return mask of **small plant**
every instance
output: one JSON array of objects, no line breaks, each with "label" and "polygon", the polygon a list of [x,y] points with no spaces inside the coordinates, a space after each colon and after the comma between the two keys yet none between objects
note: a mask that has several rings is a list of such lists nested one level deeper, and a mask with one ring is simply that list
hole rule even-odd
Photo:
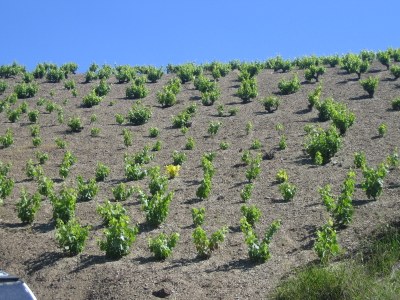
[{"label": "small plant", "polygon": [[54,182],[49,178],[45,176],[40,176],[38,180],[38,192],[45,197],[50,196],[53,194],[54,186]]},{"label": "small plant", "polygon": [[280,102],[278,98],[273,96],[268,96],[270,97],[266,97],[261,100],[261,103],[268,112],[271,113],[277,110],[280,104]]},{"label": "small plant", "polygon": [[8,196],[10,195],[13,190],[14,186],[14,180],[10,178],[7,177],[9,166],[6,165],[4,169],[3,167],[1,174],[0,175],[0,204],[2,204],[4,199]]},{"label": "small plant", "polygon": [[7,88],[8,87],[7,83],[3,80],[1,80],[0,83],[0,95],[2,95]]},{"label": "small plant", "polygon": [[149,248],[151,252],[155,255],[156,259],[160,260],[164,260],[169,257],[172,253],[173,248],[175,247],[179,239],[179,234],[177,233],[173,233],[169,236],[163,233],[160,233],[159,235],[154,238],[150,238],[149,241]]},{"label": "small plant", "polygon": [[147,73],[147,78],[151,83],[155,83],[156,82],[162,77],[163,73],[162,68],[149,67]]},{"label": "small plant", "polygon": [[125,119],[121,114],[117,114],[115,115],[116,121],[119,125],[122,125],[124,123]]},{"label": "small plant", "polygon": [[139,99],[144,98],[148,95],[149,91],[145,86],[144,81],[144,77],[140,77],[135,79],[131,86],[126,89],[126,98],[131,99]]},{"label": "small plant", "polygon": [[229,147],[229,143],[224,141],[219,144],[221,145],[219,145],[221,150],[227,150]]},{"label": "small plant", "polygon": [[262,148],[262,145],[259,139],[255,139],[252,143],[250,147],[250,149],[254,150],[258,150]]},{"label": "small plant", "polygon": [[208,128],[208,132],[211,136],[215,136],[222,125],[222,122],[214,122],[214,121],[210,123]]},{"label": "small plant", "polygon": [[108,226],[113,219],[117,220],[121,220],[124,219],[128,221],[129,219],[125,208],[119,203],[112,204],[109,200],[105,201],[103,205],[98,205],[96,209],[97,213],[101,216],[105,225]]},{"label": "small plant", "polygon": [[158,139],[154,145],[153,144],[152,151],[160,151],[162,147],[162,142],[159,140]]},{"label": "small plant", "polygon": [[96,122],[97,120],[98,119],[96,114],[92,114],[90,117],[90,124],[92,124]]},{"label": "small plant", "polygon": [[249,201],[251,197],[253,189],[254,189],[254,184],[252,183],[246,183],[240,193],[241,198],[245,203]]},{"label": "small plant", "polygon": [[141,164],[132,162],[125,162],[125,176],[126,176],[128,180],[133,180],[135,181],[143,179],[147,174],[147,171],[144,169],[143,168]]},{"label": "small plant", "polygon": [[249,164],[249,168],[246,171],[245,176],[246,174],[246,177],[250,183],[256,179],[257,179],[261,171],[261,164],[260,166],[261,160],[261,155],[256,156],[258,157],[252,158],[251,159]]},{"label": "small plant", "polygon": [[182,165],[185,160],[186,162],[187,157],[185,153],[181,152],[175,150],[173,153],[172,157],[173,159],[173,164],[176,165]]},{"label": "small plant", "polygon": [[237,95],[242,99],[244,103],[251,101],[251,99],[256,98],[258,95],[257,81],[255,77],[247,79],[246,79],[242,81],[240,86],[237,92]]},{"label": "small plant", "polygon": [[56,138],[55,141],[56,144],[58,148],[63,149],[65,149],[67,145],[67,142],[64,140],[60,138]]},{"label": "small plant", "polygon": [[141,125],[147,122],[151,118],[152,114],[151,109],[148,107],[144,106],[141,102],[142,101],[136,101],[132,106],[128,113],[127,120],[134,125]]},{"label": "small plant", "polygon": [[389,154],[386,159],[386,161],[388,165],[388,167],[392,168],[396,168],[398,167],[400,162],[399,159],[398,151],[397,147],[396,147],[392,154]]},{"label": "small plant", "polygon": [[199,225],[194,231],[192,235],[197,252],[199,258],[207,259],[211,256],[212,252],[218,249],[219,245],[225,240],[225,236],[227,232],[227,228],[223,227],[212,234],[210,238],[208,238],[206,232]]},{"label": "small plant", "polygon": [[374,94],[378,86],[379,82],[379,77],[371,77],[371,76],[366,79],[362,80],[360,80],[360,83],[364,90],[368,93],[370,98],[374,98]]},{"label": "small plant", "polygon": [[366,157],[364,152],[355,152],[354,155],[354,165],[357,169],[358,168],[364,169],[366,165]]},{"label": "small plant", "polygon": [[11,109],[7,112],[8,120],[13,123],[17,122],[19,120],[21,113],[22,113],[20,109],[17,109],[19,108],[13,110]]},{"label": "small plant", "polygon": [[246,124],[245,130],[247,135],[248,135],[252,132],[254,127],[251,121],[248,121]]},{"label": "small plant", "polygon": [[154,195],[157,193],[159,193],[163,194],[167,191],[168,187],[168,178],[165,176],[160,174],[160,168],[157,166],[150,169],[149,172],[150,177],[149,188],[151,194]]},{"label": "small plant", "polygon": [[388,172],[386,165],[382,163],[383,164],[380,164],[376,170],[372,168],[367,167],[367,166],[363,169],[362,173],[363,173],[364,180],[361,185],[362,185],[362,189],[366,192],[368,199],[372,198],[373,200],[377,200],[377,198],[381,195],[383,187],[384,181],[383,181],[386,176]]},{"label": "small plant", "polygon": [[200,199],[206,199],[209,197],[211,190],[212,187],[211,178],[210,174],[206,173],[205,173],[200,185],[196,191],[196,196]]},{"label": "small plant", "polygon": [[285,182],[279,185],[279,189],[283,197],[284,201],[288,202],[291,201],[294,197],[297,191],[297,187],[294,185],[289,183],[289,182]]},{"label": "small plant", "polygon": [[310,67],[306,69],[304,74],[307,81],[310,82],[314,79],[317,81],[315,82],[319,82],[319,76],[324,74],[326,70],[325,67],[321,66],[311,65]]},{"label": "small plant", "polygon": [[247,220],[245,221],[253,227],[254,228],[255,227],[255,223],[259,220],[261,216],[261,212],[259,208],[258,209],[255,205],[249,206],[244,205],[242,206],[241,207],[241,211],[243,215],[243,217]]},{"label": "small plant", "polygon": [[32,143],[34,147],[38,147],[42,144],[42,140],[38,135],[37,137],[33,137],[32,139]]},{"label": "small plant", "polygon": [[98,97],[102,97],[107,95],[111,89],[111,88],[107,83],[105,79],[101,79],[99,85],[95,87],[94,91],[93,89],[94,94],[98,96]]},{"label": "small plant", "polygon": [[76,255],[80,253],[84,250],[85,244],[88,237],[89,232],[89,228],[81,226],[75,218],[73,218],[64,223],[61,219],[57,219],[56,232],[55,237],[59,244],[60,248],[70,256]]},{"label": "small plant", "polygon": [[283,169],[280,169],[277,173],[275,177],[276,181],[279,183],[283,183],[288,181],[288,176],[287,172]]},{"label": "small plant", "polygon": [[84,182],[83,178],[79,175],[77,178],[78,187],[77,188],[78,192],[77,197],[77,201],[84,201],[84,202],[92,200],[96,195],[98,191],[98,186],[95,179],[91,179],[87,182]]},{"label": "small plant", "polygon": [[98,137],[100,134],[101,129],[97,127],[92,127],[91,130],[91,136],[94,137]]},{"label": "small plant", "polygon": [[381,51],[376,54],[378,55],[376,55],[380,63],[386,66],[386,67],[388,71],[390,67],[391,57],[390,53],[387,49],[387,51]]},{"label": "small plant", "polygon": [[396,80],[400,77],[400,66],[396,65],[394,65],[390,67],[390,71],[393,76],[394,76]]},{"label": "small plant", "polygon": [[165,168],[169,179],[172,179],[179,175],[179,173],[181,166],[179,165],[167,165]]},{"label": "small plant", "polygon": [[248,247],[248,253],[251,260],[258,263],[263,263],[267,261],[271,256],[269,246],[271,242],[273,235],[277,232],[281,225],[281,220],[274,220],[266,232],[263,239],[260,240],[254,231],[253,227],[247,221],[244,216],[240,221],[240,225],[241,229],[245,236],[245,241]]},{"label": "small plant", "polygon": [[155,138],[159,136],[159,132],[160,132],[158,128],[156,127],[152,127],[149,129],[149,133],[150,137]]},{"label": "small plant", "polygon": [[191,211],[192,215],[193,223],[195,227],[201,226],[204,222],[205,214],[205,208],[203,207],[201,208],[192,208]]},{"label": "small plant", "polygon": [[281,93],[281,94],[285,95],[292,94],[298,91],[300,88],[301,87],[300,82],[297,75],[296,75],[290,80],[286,80],[284,79],[279,82],[278,87]]},{"label": "small plant", "polygon": [[74,80],[72,79],[70,80],[68,80],[64,82],[64,88],[68,90],[72,90],[76,88],[76,84]]},{"label": "small plant", "polygon": [[14,142],[14,137],[13,132],[9,127],[6,131],[6,134],[4,136],[0,136],[0,143],[4,149],[5,148],[10,147]]},{"label": "small plant", "polygon": [[217,112],[219,117],[223,117],[224,115],[224,106],[223,104],[219,104],[217,107]]},{"label": "small plant", "polygon": [[133,194],[134,190],[132,187],[127,187],[124,183],[120,183],[114,188],[112,188],[112,191],[115,201],[124,201],[126,200]]},{"label": "small plant", "polygon": [[166,219],[169,213],[169,206],[175,193],[171,192],[167,194],[157,193],[151,196],[147,196],[141,191],[139,191],[139,195],[140,201],[142,205],[142,209],[145,213],[146,217],[146,221],[153,226],[158,226],[163,223]]},{"label": "small plant", "polygon": [[340,251],[340,247],[337,240],[336,230],[333,227],[333,223],[331,219],[328,222],[317,231],[317,236],[316,240],[314,244],[314,249],[318,256],[322,264],[327,264],[332,257],[337,255]]},{"label": "small plant", "polygon": [[72,132],[80,132],[83,128],[82,123],[80,117],[71,117],[68,122],[68,126],[69,126]]},{"label": "small plant", "polygon": [[15,94],[17,95],[18,99],[22,99],[34,97],[38,91],[38,85],[35,83],[20,83],[22,84],[17,84],[14,89]]},{"label": "small plant", "polygon": [[33,111],[29,111],[28,116],[29,121],[33,123],[37,123],[38,122],[39,112],[38,110],[31,110]]},{"label": "small plant", "polygon": [[392,109],[398,111],[400,110],[400,97],[395,98],[392,102]]},{"label": "small plant", "polygon": [[40,178],[43,174],[43,170],[41,166],[36,166],[31,158],[26,164],[25,169],[26,175],[28,178],[29,179],[34,179],[36,180]]},{"label": "small plant", "polygon": [[36,214],[40,207],[41,202],[41,198],[39,193],[35,193],[34,195],[29,195],[24,188],[23,190],[22,188],[20,200],[16,205],[18,214],[18,216],[23,223],[27,223],[29,224],[33,223]]},{"label": "small plant", "polygon": [[99,241],[99,245],[101,250],[106,252],[106,256],[114,259],[118,259],[124,256],[129,254],[130,248],[133,243],[136,239],[136,235],[139,233],[138,227],[130,227],[129,222],[125,219],[112,219],[109,224],[109,225],[104,231],[105,239]]},{"label": "small plant", "polygon": [[104,181],[109,175],[110,173],[110,168],[107,166],[101,163],[98,163],[96,168],[95,175],[96,182]]},{"label": "small plant", "polygon": [[48,153],[43,152],[39,151],[38,151],[34,153],[36,154],[35,155],[41,165],[45,164],[45,163],[49,158],[49,157]]},{"label": "small plant", "polygon": [[384,137],[386,135],[387,131],[387,125],[385,123],[381,123],[378,127],[378,133],[380,137]]},{"label": "small plant", "polygon": [[122,134],[123,132],[123,138],[125,147],[127,147],[127,148],[132,145],[133,135],[131,131],[127,129],[123,129]]},{"label": "small plant", "polygon": [[310,111],[312,110],[314,106],[318,106],[319,104],[320,99],[322,91],[322,86],[320,83],[313,91],[308,94],[308,99],[309,103],[308,107]]},{"label": "small plant", "polygon": [[282,134],[284,130],[285,129],[283,124],[279,123],[278,122],[275,126],[275,130],[280,134]]},{"label": "small plant", "polygon": [[84,97],[83,100],[82,105],[85,107],[89,108],[94,106],[100,104],[100,103],[103,99],[102,97],[97,95],[95,91],[96,90],[92,90],[89,94]]},{"label": "small plant", "polygon": [[188,137],[187,141],[185,145],[185,149],[188,150],[193,150],[195,146],[195,141],[193,137]]},{"label": "small plant", "polygon": [[169,88],[169,86],[165,86],[163,89],[163,91],[158,92],[157,95],[157,99],[159,103],[160,103],[162,107],[170,107],[176,104],[177,101],[176,94],[173,89]]},{"label": "small plant", "polygon": [[234,116],[238,113],[239,109],[237,108],[232,108],[228,110],[228,112],[230,116]]},{"label": "small plant", "polygon": [[284,135],[281,135],[279,143],[279,149],[281,150],[285,150],[287,147],[287,140],[286,135],[282,134]]}]

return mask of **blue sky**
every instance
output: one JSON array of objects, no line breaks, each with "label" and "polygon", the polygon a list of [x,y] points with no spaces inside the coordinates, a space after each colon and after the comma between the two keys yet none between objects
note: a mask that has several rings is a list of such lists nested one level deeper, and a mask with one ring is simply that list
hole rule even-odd
[{"label": "blue sky", "polygon": [[358,52],[363,49],[374,50],[384,50],[388,47],[400,47],[399,23],[400,1],[353,1],[349,0],[327,1],[270,1],[266,0],[228,1],[208,0],[196,1],[184,0],[120,1],[51,0],[36,1],[6,0],[1,4],[2,16],[2,42],[0,48],[0,64],[8,64],[16,61],[31,70],[38,62],[52,62],[60,65],[67,62],[76,62],[79,66],[79,72],[85,72],[92,62],[113,64],[148,65],[165,66],[169,63],[176,64],[188,62],[204,63],[216,60],[227,62],[234,59],[250,61],[267,59],[281,54],[285,59],[314,54],[318,55],[341,54],[349,52]]}]

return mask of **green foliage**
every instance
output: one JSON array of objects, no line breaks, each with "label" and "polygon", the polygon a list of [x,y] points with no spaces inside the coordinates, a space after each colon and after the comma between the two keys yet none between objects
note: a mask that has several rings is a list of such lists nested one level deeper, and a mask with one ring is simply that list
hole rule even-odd
[{"label": "green foliage", "polygon": [[378,133],[380,137],[384,137],[386,135],[387,131],[387,125],[385,123],[381,123],[378,127]]},{"label": "green foliage", "polygon": [[358,75],[358,79],[362,78],[361,77],[361,74],[367,72],[370,62],[367,60],[363,60],[362,58],[355,54],[349,53],[344,56],[341,60],[341,67],[347,71],[349,75],[350,74],[356,73]]},{"label": "green foliage", "polygon": [[242,99],[244,103],[251,101],[251,99],[256,98],[258,95],[257,81],[256,78],[248,78],[250,79],[243,80],[237,92],[237,96]]},{"label": "green foliage", "polygon": [[93,199],[96,195],[98,192],[98,184],[97,184],[95,179],[90,179],[89,181],[85,182],[81,176],[77,176],[77,185],[78,183],[77,190],[78,192],[77,197],[77,201],[81,202],[86,201],[84,202],[89,201]]},{"label": "green foliage", "polygon": [[134,188],[132,187],[128,187],[123,182],[119,184],[114,188],[112,188],[112,191],[115,201],[125,201],[133,194],[134,190]]},{"label": "green foliage", "polygon": [[400,97],[395,98],[392,102],[392,109],[395,110],[400,111]]},{"label": "green foliage", "polygon": [[89,228],[81,226],[78,221],[74,217],[67,222],[63,222],[61,219],[57,219],[56,231],[55,236],[59,244],[60,248],[62,248],[64,252],[68,254],[69,256],[73,256],[83,252],[85,245],[87,239],[89,234]]},{"label": "green foliage", "polygon": [[203,178],[196,192],[196,196],[201,199],[206,199],[208,198],[211,191],[212,185],[211,178],[210,174],[206,173],[205,173]]},{"label": "green foliage", "polygon": [[85,83],[90,83],[92,81],[97,79],[98,77],[98,75],[94,72],[89,70],[89,72],[88,70],[85,74]]},{"label": "green foliage", "polygon": [[42,140],[38,135],[37,137],[33,137],[32,139],[32,143],[34,147],[38,147],[42,144]]},{"label": "green foliage", "polygon": [[229,115],[231,116],[235,116],[239,110],[238,108],[232,108],[228,110]]},{"label": "green foliage", "polygon": [[155,83],[156,82],[161,78],[164,73],[163,74],[162,68],[149,67],[147,73],[147,78],[151,83]]},{"label": "green foliage", "polygon": [[58,148],[63,149],[65,149],[67,145],[67,142],[64,140],[60,138],[56,138],[55,140],[55,144],[56,144]]},{"label": "green foliage", "polygon": [[284,135],[281,135],[279,143],[279,149],[282,150],[286,149],[287,147],[287,140],[286,135],[282,134]]},{"label": "green foliage", "polygon": [[400,162],[399,159],[398,151],[397,146],[392,153],[387,156],[386,160],[388,167],[392,168],[396,168],[398,167]]},{"label": "green foliage", "polygon": [[387,70],[389,70],[391,61],[391,56],[389,51],[379,51],[376,55],[380,63],[386,66]]},{"label": "green foliage", "polygon": [[10,146],[14,143],[14,137],[13,132],[9,127],[6,131],[6,134],[4,136],[0,136],[0,143],[4,149]]},{"label": "green foliage", "polygon": [[83,128],[83,126],[80,117],[70,117],[67,124],[69,126],[72,132],[80,132]]},{"label": "green foliage", "polygon": [[215,88],[209,91],[203,92],[202,91],[201,98],[202,104],[205,106],[210,106],[214,104],[219,98],[221,94],[221,92],[220,90],[216,85]]},{"label": "green foliage", "polygon": [[163,87],[163,89],[164,90],[157,93],[157,99],[159,103],[160,103],[162,107],[170,107],[176,104],[177,101],[176,94],[173,89],[169,88],[170,87],[167,86]]},{"label": "green foliage", "polygon": [[221,145],[219,145],[221,150],[227,150],[229,147],[229,143],[224,141],[219,144]]},{"label": "green foliage", "polygon": [[0,203],[2,203],[5,198],[10,195],[13,190],[14,186],[14,180],[10,178],[7,177],[7,175],[10,165],[3,166],[5,165],[1,164],[2,168],[1,167],[0,180]]},{"label": "green foliage", "polygon": [[40,178],[43,174],[43,170],[41,166],[36,166],[33,161],[32,159],[29,159],[25,167],[26,177],[27,175],[28,179],[34,179],[36,180]]},{"label": "green foliage", "polygon": [[261,100],[261,103],[268,112],[271,113],[278,109],[280,102],[278,98],[274,96],[268,96],[270,97],[266,97]]},{"label": "green foliage", "polygon": [[364,169],[366,165],[366,157],[364,152],[355,152],[354,155],[354,165],[357,169],[358,168]]},{"label": "green foliage", "polygon": [[336,127],[332,126],[325,130],[319,127],[306,136],[305,149],[309,156],[315,161],[316,155],[319,151],[322,157],[322,164],[328,163],[331,159],[341,147],[342,143],[339,132],[337,131]]},{"label": "green foliage", "polygon": [[125,176],[126,176],[128,180],[140,180],[144,178],[147,174],[147,171],[144,169],[143,168],[141,164],[137,163],[133,163],[129,161],[126,161],[125,164]]},{"label": "green foliage", "polygon": [[320,66],[312,65],[306,69],[304,74],[307,81],[310,82],[314,79],[317,81],[315,82],[319,82],[319,76],[324,74],[326,70],[323,66]]},{"label": "green foliage", "polygon": [[193,104],[185,109],[185,110],[181,112],[177,115],[173,117],[173,126],[176,128],[190,127],[190,120],[192,116],[196,113],[197,108],[196,104]]},{"label": "green foliage", "polygon": [[185,160],[186,162],[187,157],[185,153],[184,152],[180,152],[176,150],[175,150],[172,155],[173,160],[173,164],[176,165],[182,165]]},{"label": "green foliage", "polygon": [[92,127],[91,130],[91,136],[94,137],[98,137],[100,133],[101,129],[97,127]]},{"label": "green foliage", "polygon": [[126,219],[124,220],[129,220],[129,218],[127,214],[126,209],[119,203],[112,204],[109,200],[105,201],[103,205],[98,205],[96,209],[97,213],[101,216],[105,225],[108,226],[113,219],[117,220]]},{"label": "green foliage", "polygon": [[106,96],[109,92],[111,89],[110,85],[108,84],[107,83],[105,79],[101,79],[99,85],[95,87],[94,91],[93,89],[94,94],[100,97]]},{"label": "green foliage", "polygon": [[216,135],[222,125],[222,122],[220,122],[212,121],[209,125],[208,129],[208,133],[213,137]]},{"label": "green foliage", "polygon": [[0,68],[0,78],[7,78],[14,77],[19,74],[25,72],[25,67],[22,66],[17,64],[18,63],[14,62],[10,65],[1,65]]},{"label": "green foliage", "polygon": [[34,79],[35,79],[33,74],[31,73],[27,73],[29,72],[25,73],[24,73],[22,78],[23,82],[28,83],[30,83],[34,81]]},{"label": "green foliage", "polygon": [[49,69],[46,75],[46,79],[47,81],[52,83],[56,83],[60,82],[60,81],[65,79],[65,73],[62,69],[58,68],[51,68],[53,69]]},{"label": "green foliage", "polygon": [[38,180],[38,190],[40,194],[47,197],[52,195],[54,191],[54,183],[51,178],[49,178],[45,176],[40,176]]},{"label": "green foliage", "polygon": [[43,64],[39,63],[35,68],[33,72],[32,73],[34,77],[34,78],[39,79],[43,78],[45,76],[46,72],[46,68],[45,64]]},{"label": "green foliage", "polygon": [[168,187],[168,179],[166,176],[162,176],[160,173],[160,168],[158,166],[151,168],[149,171],[150,178],[149,185],[149,189],[151,194],[154,195],[157,193],[159,193],[163,194],[167,191]]},{"label": "green foliage", "polygon": [[149,241],[149,248],[151,252],[155,255],[156,259],[163,260],[164,260],[169,257],[172,253],[173,248],[175,247],[179,239],[179,234],[177,233],[172,233],[169,237],[167,234],[161,233],[159,235],[154,238],[150,238]]},{"label": "green foliage", "polygon": [[68,90],[72,90],[76,88],[76,84],[74,80],[72,79],[65,81],[64,84],[64,88]]},{"label": "green foliage", "polygon": [[39,151],[37,151],[36,150],[35,155],[41,165],[46,164],[44,163],[48,160],[49,156],[48,153],[43,152]]},{"label": "green foliage", "polygon": [[158,139],[154,145],[153,144],[152,151],[160,151],[162,147],[162,142],[159,140]]},{"label": "green foliage", "polygon": [[0,95],[2,95],[7,88],[8,87],[7,83],[3,80],[1,80],[0,83]]},{"label": "green foliage", "polygon": [[250,149],[254,150],[258,150],[262,148],[262,145],[259,139],[255,139],[252,143],[250,147]]},{"label": "green foliage", "polygon": [[288,202],[292,200],[294,197],[297,191],[297,187],[293,184],[290,184],[288,181],[284,182],[279,185],[279,189],[283,197],[284,201]]},{"label": "green foliage", "polygon": [[134,125],[141,125],[147,122],[151,118],[152,114],[150,107],[148,107],[142,104],[141,101],[136,101],[132,106],[128,113],[127,120]]},{"label": "green foliage", "polygon": [[333,68],[340,64],[341,60],[339,56],[340,55],[329,55],[331,56],[327,56],[323,59],[324,63],[325,64],[329,65],[332,69]]},{"label": "green foliage", "polygon": [[220,244],[225,240],[225,236],[227,232],[227,228],[224,227],[216,231],[212,234],[210,238],[208,238],[206,233],[202,227],[198,226],[194,231],[192,235],[193,239],[198,254],[198,258],[207,259],[211,256],[212,252],[219,248]]},{"label": "green foliage", "polygon": [[10,109],[7,113],[8,120],[13,123],[17,122],[19,120],[21,113],[21,111],[18,107],[17,109],[11,110]]},{"label": "green foliage", "polygon": [[346,105],[343,103],[336,103],[332,111],[330,116],[335,127],[339,129],[341,135],[345,134],[348,128],[349,128],[353,125],[356,118],[354,113],[348,110]]},{"label": "green foliage", "polygon": [[377,200],[377,199],[382,193],[383,188],[384,180],[388,172],[387,167],[385,164],[381,163],[378,167],[377,169],[371,168],[370,168],[366,166],[364,167],[362,172],[363,174],[364,180],[361,185],[363,190],[365,191],[368,198],[368,199],[372,198],[373,200]]},{"label": "green foliage", "polygon": [[195,141],[193,137],[188,137],[187,141],[185,145],[185,149],[188,150],[193,150],[195,146]]},{"label": "green foliage", "polygon": [[85,107],[89,108],[94,106],[100,104],[100,103],[103,99],[102,97],[97,95],[95,91],[96,90],[92,90],[89,94],[84,97],[83,96],[83,100],[82,105]]},{"label": "green foliage", "polygon": [[192,63],[188,63],[179,66],[176,74],[183,84],[184,83],[189,82],[193,80],[195,76],[199,75],[199,67],[197,67],[193,64]]},{"label": "green foliage", "polygon": [[375,92],[378,86],[379,82],[379,77],[374,77],[370,76],[366,79],[362,80],[360,80],[360,83],[364,90],[368,93],[370,98],[373,98]]},{"label": "green foliage", "polygon": [[347,226],[351,223],[354,212],[354,208],[352,204],[352,196],[354,192],[355,186],[355,175],[356,175],[354,171],[349,171],[343,184],[341,193],[338,197],[331,194],[331,188],[329,184],[319,190],[323,203],[327,209],[334,221],[334,227],[343,227]]},{"label": "green foliage", "polygon": [[327,264],[332,257],[337,255],[340,251],[340,247],[337,240],[336,231],[333,226],[332,220],[330,220],[317,231],[317,236],[316,240],[314,244],[314,249],[320,260],[322,264]]},{"label": "green foliage", "polygon": [[249,167],[246,171],[245,175],[249,182],[251,182],[258,178],[259,175],[261,171],[261,154],[250,160]]},{"label": "green foliage", "polygon": [[153,226],[158,226],[163,223],[166,219],[168,215],[169,211],[169,206],[175,193],[171,192],[167,194],[158,192],[153,195],[147,196],[141,191],[139,191],[139,195],[140,201],[142,205],[142,209],[145,213],[146,217],[146,221]]},{"label": "green foliage", "polygon": [[193,223],[195,227],[201,226],[204,222],[205,214],[205,209],[204,207],[198,208],[194,208],[194,206],[191,210],[192,215]]},{"label": "green foliage", "polygon": [[252,183],[246,183],[240,193],[241,198],[245,203],[249,201],[251,197],[253,189],[254,189],[254,184]]},{"label": "green foliage", "polygon": [[106,256],[114,259],[118,259],[129,254],[130,248],[133,243],[136,239],[136,235],[137,235],[139,231],[137,227],[129,227],[129,221],[125,219],[112,219],[107,227],[104,232],[105,239],[99,241],[99,245],[101,250],[106,252]]},{"label": "green foliage", "polygon": [[120,125],[121,125],[123,124],[125,120],[124,116],[123,116],[120,114],[116,114],[115,117],[116,118],[116,122]]},{"label": "green foliage", "polygon": [[64,186],[60,191],[58,196],[53,193],[49,196],[53,207],[53,219],[56,220],[61,219],[65,223],[67,222],[75,216],[75,211],[77,196],[76,190],[72,188],[68,188]]},{"label": "green foliage", "polygon": [[246,124],[245,129],[247,135],[248,135],[252,132],[254,127],[252,122],[250,121],[249,120]]},{"label": "green foliage", "polygon": [[259,208],[258,208],[254,205],[250,206],[242,205],[241,207],[241,211],[247,223],[251,225],[253,227],[255,227],[255,223],[259,220],[261,216],[261,212]]},{"label": "green foliage", "polygon": [[149,91],[145,86],[144,77],[139,77],[135,79],[131,86],[126,89],[126,98],[131,99],[139,99],[144,98],[148,95]]},{"label": "green foliage", "polygon": [[390,67],[390,70],[391,74],[396,78],[394,79],[398,79],[400,76],[400,66],[398,65],[394,65]]},{"label": "green foliage", "polygon": [[97,165],[95,173],[95,178],[97,182],[102,181],[103,181],[109,176],[110,172],[110,168],[107,166],[99,162]]},{"label": "green foliage", "polygon": [[295,76],[290,80],[287,80],[283,79],[278,83],[278,87],[281,93],[281,94],[286,95],[296,93],[300,88],[301,87],[300,82],[297,75],[293,75]]},{"label": "green foliage", "polygon": [[288,181],[288,175],[286,171],[287,170],[281,169],[277,172],[277,173],[275,177],[276,181],[279,183],[283,183]]},{"label": "green foliage", "polygon": [[245,150],[242,155],[241,157],[241,161],[246,165],[249,165],[251,162],[252,158],[249,150]]},{"label": "green foliage", "polygon": [[29,223],[29,224],[33,223],[36,214],[40,207],[41,202],[41,198],[39,193],[35,193],[34,195],[29,195],[24,188],[23,190],[22,188],[20,200],[16,205],[18,216],[23,223]]},{"label": "green foliage", "polygon": [[33,123],[37,123],[38,122],[39,112],[38,110],[31,110],[30,112],[29,110],[28,117],[29,121]]},{"label": "green foliage", "polygon": [[136,71],[135,69],[128,65],[121,65],[123,66],[118,66],[115,68],[116,72],[115,76],[118,81],[118,83],[124,83],[129,82],[135,77]]},{"label": "green foliage", "polygon": [[269,246],[271,242],[273,235],[277,232],[281,225],[281,221],[277,220],[273,221],[262,239],[260,240],[254,231],[252,226],[247,221],[244,216],[240,221],[240,225],[241,229],[245,236],[245,241],[248,247],[248,253],[251,260],[258,263],[263,263],[267,261],[271,256]]}]

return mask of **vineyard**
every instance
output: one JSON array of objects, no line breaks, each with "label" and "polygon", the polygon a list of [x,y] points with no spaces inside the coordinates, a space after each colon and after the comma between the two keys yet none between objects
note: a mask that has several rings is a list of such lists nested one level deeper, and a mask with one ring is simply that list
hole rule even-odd
[{"label": "vineyard", "polygon": [[277,57],[261,62],[242,62],[172,65],[165,67],[92,65],[82,72],[74,62],[59,66],[41,62],[31,73],[17,63],[0,66],[0,268],[23,279],[39,299],[143,299],[168,296],[175,299],[251,299],[268,298],[282,282],[297,269],[308,264],[326,264],[356,251],[366,236],[381,225],[399,218],[400,205],[398,198],[400,193],[398,148],[400,144],[400,49],[390,49],[377,53],[366,51],[356,54],[321,57],[310,56],[292,60]]}]

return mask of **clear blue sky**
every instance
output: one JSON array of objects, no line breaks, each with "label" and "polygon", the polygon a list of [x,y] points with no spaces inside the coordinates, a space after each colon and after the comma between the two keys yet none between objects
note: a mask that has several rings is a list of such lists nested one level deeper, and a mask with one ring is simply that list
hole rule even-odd
[{"label": "clear blue sky", "polygon": [[400,1],[374,1],[370,0],[360,1],[344,0],[332,1],[267,1],[256,0],[236,1],[201,0],[197,1],[183,0],[122,1],[88,0],[38,0],[34,1],[4,0],[1,4],[1,24],[0,65],[16,61],[31,70],[38,62],[52,62],[60,65],[66,62],[76,62],[79,66],[79,72],[85,72],[92,61],[98,63],[165,66],[169,63],[178,64],[188,62],[202,63],[217,60],[226,62],[235,59],[251,61],[256,60],[264,60],[279,54],[286,58],[292,58],[311,54],[322,55],[358,52],[363,49],[374,50],[384,50],[388,47],[400,47],[399,15],[400,11]]}]

